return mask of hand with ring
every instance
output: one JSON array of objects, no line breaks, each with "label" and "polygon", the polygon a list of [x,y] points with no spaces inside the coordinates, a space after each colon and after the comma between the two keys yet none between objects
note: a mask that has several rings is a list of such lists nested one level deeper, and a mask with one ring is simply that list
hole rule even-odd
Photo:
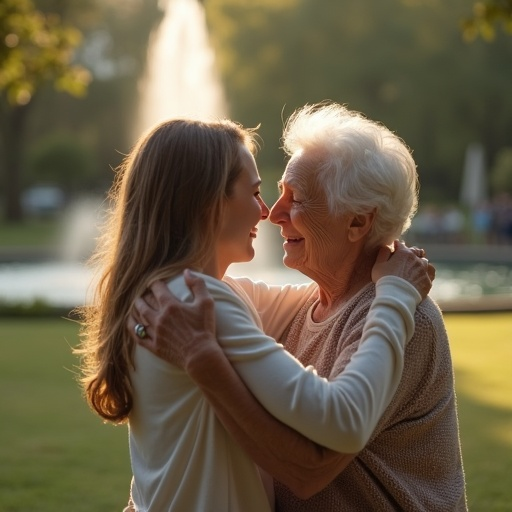
[{"label": "hand with ring", "polygon": [[151,285],[145,295],[136,299],[127,321],[127,328],[133,339],[137,344],[149,350],[162,359],[183,369],[199,350],[203,351],[208,350],[214,351],[221,350],[216,338],[214,302],[207,289],[205,282],[199,277],[186,270],[184,274],[185,283],[189,287],[192,294],[192,300],[188,302],[183,302],[173,295],[165,283],[161,281],[157,281]]}]

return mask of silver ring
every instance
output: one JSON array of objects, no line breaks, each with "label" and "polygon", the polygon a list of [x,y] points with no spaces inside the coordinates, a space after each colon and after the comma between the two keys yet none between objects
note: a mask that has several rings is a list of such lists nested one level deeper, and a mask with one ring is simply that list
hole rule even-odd
[{"label": "silver ring", "polygon": [[147,334],[146,329],[144,325],[139,323],[140,324],[136,324],[134,329],[137,336],[142,339],[146,338]]}]

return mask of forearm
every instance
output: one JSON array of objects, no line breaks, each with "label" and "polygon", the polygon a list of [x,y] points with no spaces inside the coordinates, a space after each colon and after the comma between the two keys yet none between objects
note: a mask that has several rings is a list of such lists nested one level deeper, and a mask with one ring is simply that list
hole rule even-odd
[{"label": "forearm", "polygon": [[[363,334],[362,344],[353,356],[345,371],[329,382],[304,369],[292,356],[274,344],[266,342],[263,337],[259,343],[253,342],[254,330],[233,312],[228,313],[232,322],[223,329],[219,341],[228,358],[250,390],[269,413],[314,441],[341,453],[357,453],[365,446],[386,407],[389,403],[400,380],[403,363],[404,346],[414,330],[414,311],[419,298],[416,291],[402,279],[396,282],[388,279],[378,283],[379,293],[371,309]],[[235,326],[241,327],[235,334]]]},{"label": "forearm", "polygon": [[218,346],[211,344],[209,350],[196,355],[187,366],[187,372],[201,389],[214,408],[219,419],[255,462],[276,479],[288,486],[300,498],[305,499],[318,492],[331,482],[350,462],[356,454],[345,455],[335,452],[316,444],[281,422],[268,413],[254,397],[242,381]]}]

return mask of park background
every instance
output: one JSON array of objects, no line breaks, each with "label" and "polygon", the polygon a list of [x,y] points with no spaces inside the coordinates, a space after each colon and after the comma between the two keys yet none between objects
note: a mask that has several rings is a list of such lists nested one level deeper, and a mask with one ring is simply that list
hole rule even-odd
[{"label": "park background", "polygon": [[[17,294],[25,278],[35,281],[47,263],[59,262],[45,287],[49,290],[69,281],[86,259],[92,248],[114,171],[142,131],[169,115],[229,116],[249,127],[259,126],[262,143],[257,160],[264,183],[264,196],[269,204],[277,197],[276,185],[286,163],[279,141],[285,119],[300,105],[331,99],[387,125],[407,142],[414,154],[421,184],[419,214],[405,240],[426,246],[430,259],[437,265],[466,262],[465,274],[489,264],[484,278],[500,290],[487,297],[478,283],[459,289],[457,298],[442,303],[453,350],[470,511],[512,511],[512,386],[509,379],[512,350],[512,216],[510,202],[512,191],[512,7],[510,2],[476,3],[470,0],[216,0],[116,0],[1,0],[0,11],[0,432],[4,441],[0,451],[0,512],[120,510],[126,498],[130,477],[126,428],[105,426],[88,411],[76,383],[76,361],[70,351],[78,342],[76,323],[69,319],[70,300],[55,304],[40,295],[20,301]],[[258,250],[280,261],[279,237],[268,236]],[[452,285],[459,280],[450,268],[439,278]],[[269,259],[258,260],[258,276],[274,265]]]}]

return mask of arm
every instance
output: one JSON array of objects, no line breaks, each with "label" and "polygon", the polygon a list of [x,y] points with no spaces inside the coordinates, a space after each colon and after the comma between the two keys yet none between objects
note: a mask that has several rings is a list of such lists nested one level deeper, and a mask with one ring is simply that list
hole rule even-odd
[{"label": "arm", "polygon": [[205,351],[187,362],[186,370],[212,404],[219,419],[230,433],[244,448],[255,463],[288,487],[301,499],[307,499],[328,485],[354,458],[356,454],[343,454],[335,452],[316,444],[275,418],[258,402],[245,385],[229,362],[216,340],[212,337],[211,342],[205,344]]},{"label": "arm", "polygon": [[[310,468],[314,480],[310,485],[318,485],[317,490],[323,487],[350,461],[350,457],[337,456],[318,447],[309,445],[302,439],[283,437],[287,435],[297,435],[282,425],[272,427],[274,420],[262,409],[258,414],[253,410],[261,407],[254,399],[240,383],[238,377],[214,342],[213,336],[204,331],[213,330],[209,325],[191,331],[175,332],[172,338],[179,343],[179,339],[186,340],[197,348],[191,358],[183,360],[173,359],[184,365],[201,387],[205,389],[228,427],[262,466],[295,490],[303,488],[303,482],[310,480],[306,469]],[[335,444],[336,450],[357,452],[358,443],[366,443],[365,436],[360,437],[356,430],[365,426],[366,419],[370,425],[380,417],[381,412],[394,392],[393,383],[398,378],[388,375],[395,373],[388,370],[396,365],[400,371],[403,354],[403,340],[380,343],[379,336],[379,314],[373,322],[369,321],[365,330],[368,339],[364,342],[358,358],[352,358],[362,364],[365,360],[365,347],[379,346],[384,347],[384,353],[398,353],[388,358],[378,351],[366,349],[367,358],[374,364],[387,369],[383,377],[388,390],[382,393],[383,383],[378,377],[373,383],[366,380],[364,374],[364,363],[362,375],[357,369],[357,363],[342,381],[331,383],[338,389],[330,403],[320,400],[316,405],[320,405],[320,418],[308,414],[300,420],[312,425],[312,437],[331,425],[322,424],[334,422],[334,443],[338,443],[344,434],[348,435],[350,450],[344,450],[343,445]],[[396,322],[392,322],[394,293],[383,293],[383,302],[371,309],[386,311],[381,321],[391,338],[405,337],[404,332],[413,330],[403,326],[401,318]],[[197,313],[192,306],[185,306],[176,300],[173,306],[163,313],[164,317],[173,318],[170,329],[174,330],[184,323],[184,311]],[[169,360],[173,360],[172,351],[175,345],[154,343],[150,340],[143,343],[159,355]],[[351,409],[351,403],[344,400],[344,394],[339,395],[340,382],[351,382],[355,383],[348,386],[347,396],[363,403]],[[267,377],[274,377],[276,373],[265,367],[257,376],[259,381],[267,382]],[[340,410],[343,416],[344,405],[351,411],[340,425],[336,424]],[[300,419],[303,404],[292,404],[292,415],[297,415]],[[320,391],[329,383],[308,373],[309,376],[319,382]],[[159,340],[167,338],[166,333],[148,331]],[[243,346],[241,351],[232,353],[234,360],[243,358],[243,350],[248,346]],[[201,311],[195,319],[200,325],[207,316]],[[264,360],[268,354],[264,346],[258,353],[258,357]],[[389,290],[390,283],[378,283],[378,290]],[[419,295],[415,292],[415,299],[407,306],[413,311]],[[270,394],[275,394],[280,388],[271,383],[269,390]],[[146,321],[154,314],[148,310],[143,315]],[[314,399],[316,395],[314,387],[308,394]],[[151,321],[150,324],[162,327],[161,323]],[[289,421],[288,411],[285,415],[285,421]],[[317,440],[324,442],[323,434]],[[238,397],[232,396],[235,388]],[[350,432],[355,433],[355,437],[351,439]],[[370,397],[365,401],[365,396],[368,392]],[[294,481],[286,481],[287,475]],[[322,416],[322,410],[329,412]],[[397,309],[406,305],[407,300]],[[312,417],[319,420],[311,422]],[[372,425],[368,432],[374,431]],[[389,389],[393,390],[388,398]],[[372,318],[371,311],[368,319]],[[296,382],[301,383],[300,377]],[[299,391],[303,391],[299,384]],[[271,348],[270,353],[276,350]]]},{"label": "arm", "polygon": [[[322,489],[338,474],[344,469],[356,454],[346,455],[333,452],[314,444],[271,416],[249,392],[215,340],[213,326],[215,321],[210,320],[214,303],[208,295],[201,280],[189,280],[195,294],[194,308],[200,306],[195,322],[206,325],[192,333],[182,334],[175,332],[173,336],[188,340],[195,348],[179,361],[210,400],[224,425],[259,465],[277,479],[283,482],[302,498],[308,497]],[[299,417],[304,413],[309,417],[301,419],[309,424],[312,436],[324,444],[324,432],[329,429],[333,443],[347,443],[352,453],[357,443],[365,443],[374,428],[362,429],[368,432],[361,437],[359,421],[372,423],[371,415],[375,414],[377,422],[382,412],[373,410],[386,407],[387,399],[380,403],[377,397],[384,395],[380,372],[374,380],[375,391],[363,381],[360,395],[354,395],[351,403],[346,404],[343,395],[335,395],[330,403],[320,400],[317,404],[323,416],[317,417],[302,407],[302,400],[297,404]],[[143,344],[165,359],[176,359],[172,354],[173,344],[153,345],[150,340],[143,340]],[[175,319],[173,328],[179,330],[186,308],[175,298],[177,308],[169,309],[166,316]],[[387,359],[385,349],[382,353],[369,351],[368,355],[390,374],[388,363],[393,365],[394,357]],[[344,419],[345,423],[338,424],[337,409],[344,410],[343,403],[353,411]],[[265,384],[275,372],[265,367],[259,375],[259,382]],[[361,380],[355,369],[344,381]],[[347,392],[349,399],[357,390],[357,386],[351,386]],[[281,390],[270,382],[270,393]],[[310,375],[327,386],[334,384]],[[366,402],[365,408],[356,402]],[[305,398],[305,403],[316,398]],[[369,391],[371,395],[368,400],[365,396]],[[370,340],[368,347],[374,345]],[[364,361],[364,354],[359,361]],[[406,330],[400,325],[401,331]],[[332,413],[326,416],[328,410]],[[376,307],[377,312],[382,308]],[[324,407],[327,411],[322,413]]]},{"label": "arm", "polygon": [[[362,335],[362,343],[343,373],[331,381],[317,376],[313,368],[304,368],[294,357],[265,335],[255,326],[240,300],[232,294],[227,294],[208,283],[215,305],[217,330],[216,336],[225,354],[241,378],[258,400],[272,415],[314,441],[339,452],[356,453],[364,447],[396,389],[401,377],[405,341],[412,336],[414,329],[414,310],[421,297],[412,286],[399,278],[387,277],[380,280],[377,286],[377,296],[369,312]],[[174,322],[173,347],[179,346],[180,341],[189,339],[188,326],[180,334],[184,322]]]},{"label": "arm", "polygon": [[264,332],[269,336],[277,340],[281,339],[284,332],[306,301],[313,296],[317,296],[318,285],[314,282],[298,285],[270,285],[261,281],[255,282],[248,278],[237,278],[225,277],[224,280],[235,292],[241,298],[256,311],[261,323]]}]

